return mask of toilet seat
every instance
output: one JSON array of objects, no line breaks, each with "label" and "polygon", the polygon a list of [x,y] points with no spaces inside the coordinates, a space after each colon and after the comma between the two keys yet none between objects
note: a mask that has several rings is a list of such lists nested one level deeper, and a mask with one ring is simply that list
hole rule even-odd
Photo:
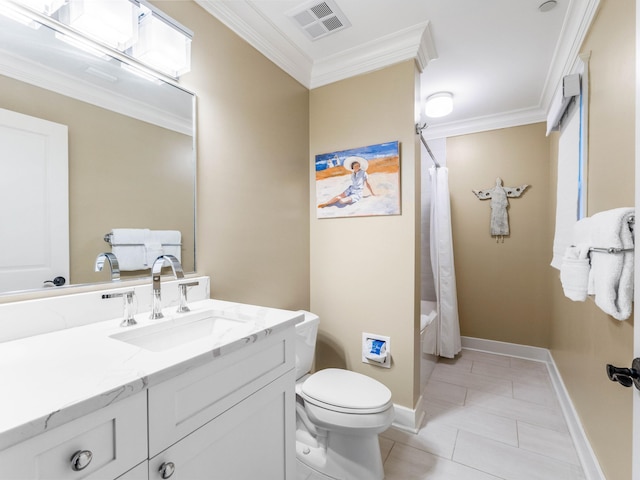
[{"label": "toilet seat", "polygon": [[392,407],[391,392],[386,386],[374,379],[356,372],[339,369],[326,369],[315,373],[305,380],[301,388],[301,395],[304,400],[319,407],[337,412],[353,414],[370,414],[382,412]]}]

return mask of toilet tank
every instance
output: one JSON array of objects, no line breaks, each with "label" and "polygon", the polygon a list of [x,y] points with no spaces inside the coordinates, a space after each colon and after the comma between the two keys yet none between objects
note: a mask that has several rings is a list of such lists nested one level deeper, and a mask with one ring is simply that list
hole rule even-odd
[{"label": "toilet tank", "polygon": [[304,313],[304,320],[300,323],[296,325],[296,339],[295,350],[296,358],[295,362],[296,372],[296,379],[299,379],[310,372],[313,363],[317,334],[319,323],[319,317],[311,312],[300,311]]}]

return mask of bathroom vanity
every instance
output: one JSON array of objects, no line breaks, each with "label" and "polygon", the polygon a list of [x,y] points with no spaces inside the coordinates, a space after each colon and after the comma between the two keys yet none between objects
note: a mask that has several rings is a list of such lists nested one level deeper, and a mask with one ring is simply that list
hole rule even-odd
[{"label": "bathroom vanity", "polygon": [[303,319],[303,313],[206,299],[190,303],[191,312],[177,315],[174,307],[165,308],[163,320],[148,320],[148,312],[136,315],[137,326],[120,328],[118,317],[0,343],[0,376],[3,382],[0,404],[0,478],[12,479],[190,479],[203,478],[233,480],[264,478],[293,479],[295,474],[294,326]]}]

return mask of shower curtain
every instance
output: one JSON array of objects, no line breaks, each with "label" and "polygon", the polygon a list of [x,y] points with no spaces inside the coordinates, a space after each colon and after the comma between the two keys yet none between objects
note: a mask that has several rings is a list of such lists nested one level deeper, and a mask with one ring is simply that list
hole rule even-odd
[{"label": "shower curtain", "polygon": [[451,225],[449,188],[448,183],[448,169],[444,167],[430,167],[429,172],[431,179],[431,211],[430,242],[431,258],[437,302],[437,315],[432,324],[435,328],[436,341],[432,342],[435,351],[425,352],[445,357],[452,358],[461,351],[461,343],[458,312]]}]

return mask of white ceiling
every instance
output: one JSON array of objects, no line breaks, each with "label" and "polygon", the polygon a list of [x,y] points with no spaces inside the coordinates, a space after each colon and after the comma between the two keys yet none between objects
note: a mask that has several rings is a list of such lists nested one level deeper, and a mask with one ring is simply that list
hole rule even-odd
[{"label": "white ceiling", "polygon": [[424,132],[427,139],[542,121],[555,90],[562,76],[568,73],[587,29],[596,11],[599,0],[558,0],[555,9],[542,13],[538,7],[546,0],[326,0],[330,7],[340,9],[352,25],[312,41],[291,16],[302,8],[320,4],[323,0],[196,0],[200,5],[302,84],[311,89],[413,58],[421,69],[421,98],[438,91],[448,91],[454,94],[454,112],[446,118],[426,120],[430,127]]}]

